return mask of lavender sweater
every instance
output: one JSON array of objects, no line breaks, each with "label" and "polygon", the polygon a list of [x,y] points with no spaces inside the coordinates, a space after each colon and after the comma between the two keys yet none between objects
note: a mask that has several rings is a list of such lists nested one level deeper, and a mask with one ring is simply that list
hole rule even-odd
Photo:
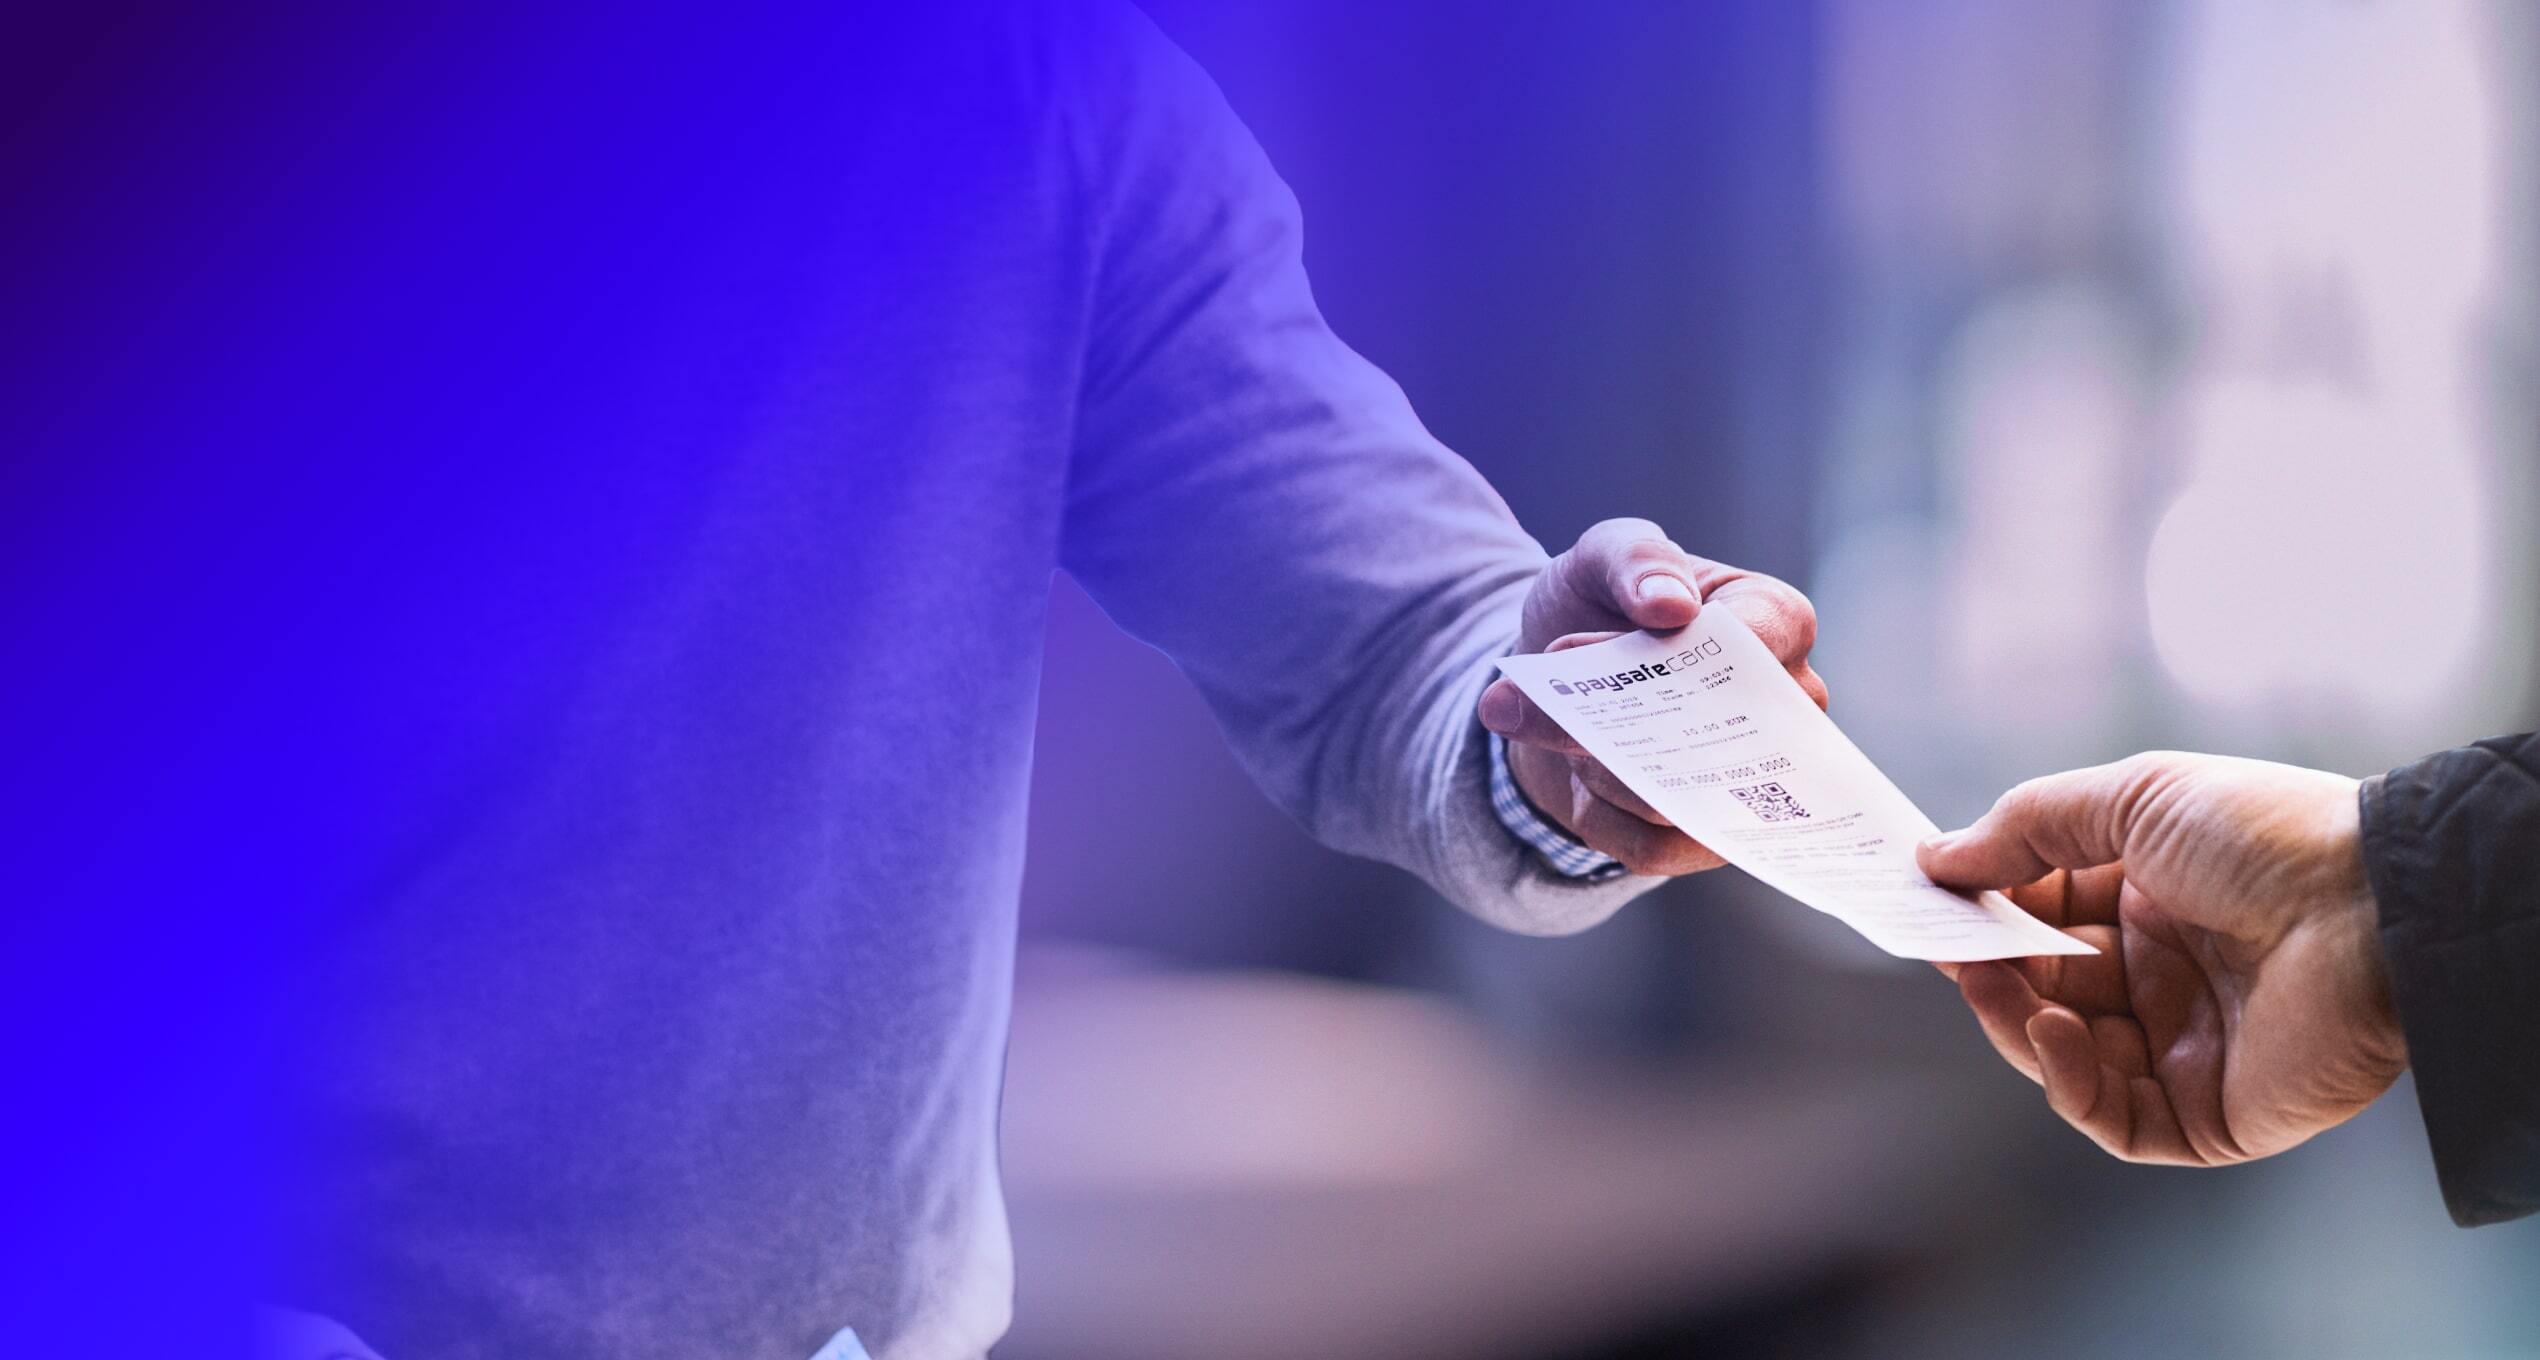
[{"label": "lavender sweater", "polygon": [[452,102],[393,149],[430,223],[389,211],[348,225],[338,307],[366,328],[307,352],[316,448],[371,469],[330,495],[324,530],[277,502],[267,528],[328,536],[349,586],[275,634],[273,667],[310,699],[287,722],[306,739],[273,756],[290,818],[329,847],[294,936],[271,1121],[271,1302],[338,1320],[391,1360],[792,1360],[864,1347],[882,1360],[979,1357],[1007,1323],[1012,1278],[994,1146],[1044,607],[1054,570],[1072,572],[1122,627],[1177,660],[1264,791],[1328,845],[1404,865],[1468,910],[1520,932],[1572,932],[1608,916],[1647,881],[1590,885],[1550,875],[1493,817],[1474,703],[1544,555],[1475,472],[1426,434],[1395,385],[1330,334],[1308,293],[1295,203],[1206,78],[1132,10],[1061,2],[836,12],[785,30],[541,27],[498,66],[468,43],[406,78]]}]

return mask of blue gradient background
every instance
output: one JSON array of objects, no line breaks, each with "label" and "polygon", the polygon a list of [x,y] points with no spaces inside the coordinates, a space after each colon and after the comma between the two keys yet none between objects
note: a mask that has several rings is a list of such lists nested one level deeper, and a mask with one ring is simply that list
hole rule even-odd
[{"label": "blue gradient background", "polygon": [[[1997,1067],[1950,993],[1725,874],[1679,884],[1585,937],[1496,937],[1387,870],[1319,852],[1248,790],[1180,679],[1062,583],[1051,621],[1008,1138],[1022,1286],[1012,1356],[2540,1356],[2533,1224],[2463,1234],[2445,1224],[2406,1095],[2279,1161],[2205,1177],[2107,1164]],[[1168,0],[1150,10],[1221,82],[1302,200],[1321,305],[1552,547],[1609,514],[1648,515],[1697,552],[1783,575],[1818,595],[1836,715],[1944,823],[2025,773],[2171,743],[2369,770],[2534,716],[2533,476],[2534,27],[2510,6],[2465,6],[2486,64],[2494,298],[2459,364],[2484,441],[2465,455],[2484,557],[2472,593],[2477,644],[2431,697],[2207,695],[2154,645],[2145,545],[2193,464],[2169,392],[2205,361],[2209,300],[2174,269],[2182,102],[2163,82],[2202,42],[2198,6],[1932,4],[1905,43],[1868,3],[1209,5]],[[420,695],[435,676],[366,621],[430,611],[441,586],[527,544],[558,558],[626,551],[571,539],[571,469],[501,407],[445,407],[445,372],[502,373],[542,393],[623,383],[506,316],[589,298],[580,326],[714,325],[678,302],[682,260],[713,249],[717,217],[779,218],[790,205],[719,198],[736,158],[800,155],[786,128],[744,148],[683,138],[675,87],[651,110],[581,105],[562,10],[417,17],[295,5],[246,15],[68,5],[18,12],[0,34],[8,207],[0,286],[8,358],[0,432],[0,635],[9,641],[0,1005],[12,1073],[0,1328],[20,1355],[219,1350],[256,1210],[240,1173],[275,971],[318,925],[305,910],[380,847],[430,843],[387,809],[461,798],[491,771],[436,764],[430,732],[388,734],[359,761],[325,734],[355,711],[342,678],[392,655]],[[1966,468],[2055,479],[2078,455],[2047,441],[1988,465],[1952,443],[1953,404],[1990,381],[1958,340],[1993,301],[2076,279],[2117,326],[2113,492],[2049,516],[2108,520],[2088,586],[2112,601],[2113,651],[2038,665],[2107,687],[2093,704],[2030,710],[1924,664],[1963,635],[1856,583],[1981,542],[1988,526]],[[526,199],[430,153],[458,125],[524,128],[523,172],[563,176],[594,149],[642,144],[662,165],[607,250],[512,215]],[[488,648],[607,622],[598,599],[481,623]],[[1930,586],[1978,611],[2043,589],[2026,573],[1974,570]],[[1855,202],[1865,159],[1917,182],[1905,225]],[[456,250],[479,286],[447,293],[400,269],[400,253]],[[653,427],[625,412],[629,456],[667,459],[715,429]],[[737,408],[787,337],[756,335],[718,376]],[[418,562],[409,547],[456,522],[488,559]],[[748,32],[698,26],[706,71],[753,58]],[[276,579],[301,583],[286,609],[238,607]],[[2429,455],[2406,443],[2376,455],[2395,479]],[[311,377],[350,362],[369,380],[341,391]],[[468,100],[440,98],[453,65],[476,73]]]}]

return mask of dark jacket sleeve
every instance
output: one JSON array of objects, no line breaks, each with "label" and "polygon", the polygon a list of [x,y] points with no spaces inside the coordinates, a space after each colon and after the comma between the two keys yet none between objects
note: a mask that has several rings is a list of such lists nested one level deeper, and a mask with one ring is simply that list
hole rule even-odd
[{"label": "dark jacket sleeve", "polygon": [[2456,1222],[2470,1227],[2540,1212],[2540,734],[2498,738],[2439,754],[2366,782],[2360,798],[2366,868],[2379,904],[2381,937],[2443,1195]]}]

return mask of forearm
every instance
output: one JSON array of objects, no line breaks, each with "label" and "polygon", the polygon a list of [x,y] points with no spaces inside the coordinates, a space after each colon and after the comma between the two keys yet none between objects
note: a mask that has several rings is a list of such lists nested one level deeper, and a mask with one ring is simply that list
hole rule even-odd
[{"label": "forearm", "polygon": [[1407,867],[1467,910],[1512,929],[1549,934],[1593,925],[1647,883],[1581,883],[1558,876],[1499,822],[1491,806],[1487,738],[1473,714],[1496,658],[1516,646],[1521,603],[1547,559],[1479,474],[1428,434],[1395,384],[1330,333],[1306,286],[1296,205],[1204,76],[1140,22],[1129,24],[1118,77],[1084,93],[1090,135],[1088,211],[1104,221],[1061,559],[1118,624],[1172,656],[1207,699],[1237,753],[1263,790],[1325,844]]}]

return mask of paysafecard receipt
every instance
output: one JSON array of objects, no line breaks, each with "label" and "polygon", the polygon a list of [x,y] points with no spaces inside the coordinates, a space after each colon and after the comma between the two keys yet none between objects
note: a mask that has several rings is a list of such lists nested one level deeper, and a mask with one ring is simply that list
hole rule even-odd
[{"label": "paysafecard receipt", "polygon": [[1769,886],[1839,919],[1892,955],[1937,962],[2097,952],[2030,916],[1996,892],[1967,896],[1935,885],[1914,863],[1914,847],[1938,829],[1822,712],[1754,634],[1725,607],[1713,605],[1686,628],[1664,635],[1639,632],[1555,653],[1504,657],[1499,668],[1621,781],[1686,834]]}]

